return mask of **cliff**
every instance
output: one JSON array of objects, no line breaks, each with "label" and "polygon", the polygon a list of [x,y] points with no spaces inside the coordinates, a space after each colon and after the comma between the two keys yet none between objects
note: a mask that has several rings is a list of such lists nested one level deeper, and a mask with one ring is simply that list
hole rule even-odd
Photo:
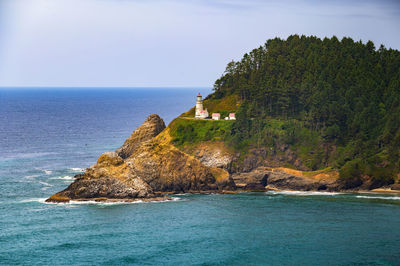
[{"label": "cliff", "polygon": [[[114,152],[107,152],[102,154],[94,165],[86,169],[84,173],[76,176],[75,181],[64,190],[52,195],[46,202],[88,201],[86,200],[104,201],[166,200],[170,199],[163,194],[192,192],[201,193],[208,192],[261,191],[274,190],[278,189],[293,190],[339,191],[349,189],[340,179],[338,171],[331,168],[315,171],[302,171],[279,167],[271,167],[271,163],[259,149],[247,154],[242,161],[242,154],[231,147],[228,147],[224,141],[218,140],[201,141],[193,145],[174,145],[174,138],[171,133],[174,128],[174,121],[167,127],[158,115],[153,114],[149,116],[141,126],[137,128],[121,147]],[[275,158],[276,165],[291,157],[291,152],[286,152],[283,159]],[[358,189],[371,189],[367,179]],[[287,151],[286,145],[282,150]]]},{"label": "cliff", "polygon": [[165,124],[163,120],[159,116],[155,114],[151,114],[145,121],[142,125],[137,128],[132,134],[124,143],[121,147],[116,150],[116,152],[120,157],[124,159],[130,157],[137,147],[143,142],[150,140],[159,134],[163,130],[165,129]]}]

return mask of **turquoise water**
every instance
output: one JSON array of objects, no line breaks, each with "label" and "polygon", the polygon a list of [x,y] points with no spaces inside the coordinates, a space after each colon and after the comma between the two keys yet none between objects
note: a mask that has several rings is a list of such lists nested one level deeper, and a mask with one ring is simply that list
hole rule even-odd
[{"label": "turquoise water", "polygon": [[[190,89],[80,90],[66,91],[31,90],[13,91],[2,89],[0,96],[0,264],[45,265],[100,265],[149,264],[186,265],[190,264],[211,265],[260,265],[400,265],[400,195],[293,192],[244,193],[233,195],[175,195],[173,201],[161,202],[118,204],[93,203],[79,204],[45,204],[44,199],[72,183],[72,176],[92,164],[102,152],[112,150],[121,145],[126,137],[151,113],[158,113],[168,122],[193,105],[197,90]],[[204,89],[201,93],[206,94],[210,90]]]}]

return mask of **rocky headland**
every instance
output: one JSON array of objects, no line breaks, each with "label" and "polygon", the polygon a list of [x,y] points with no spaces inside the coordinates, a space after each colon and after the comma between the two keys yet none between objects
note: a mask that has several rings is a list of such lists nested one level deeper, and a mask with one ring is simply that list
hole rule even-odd
[{"label": "rocky headland", "polygon": [[[95,164],[86,169],[84,173],[75,176],[75,181],[64,190],[53,195],[45,201],[50,202],[89,201],[131,201],[166,200],[170,199],[166,194],[181,193],[217,193],[258,192],[274,190],[331,191],[349,191],[340,179],[338,171],[331,169],[327,169],[320,171],[302,171],[279,167],[279,161],[284,159],[277,157],[274,162],[262,160],[262,151],[258,150],[254,152],[237,166],[241,155],[232,151],[221,141],[205,142],[186,148],[178,148],[174,145],[170,135],[170,129],[158,115],[152,114],[132,134],[121,147],[114,152],[105,152],[100,156]],[[398,188],[396,183],[390,187],[381,188],[379,192],[395,192]],[[355,190],[371,190],[367,182]],[[287,155],[289,159],[297,160],[289,151]],[[283,147],[282,151],[288,151]]]},{"label": "rocky headland", "polygon": [[100,201],[114,201],[161,200],[169,199],[162,193],[207,192],[205,191],[220,192],[227,190],[232,191],[236,189],[233,179],[226,170],[206,166],[194,157],[181,151],[169,143],[167,131],[164,121],[157,114],[151,114],[140,127],[136,129],[123,145],[114,152],[105,152],[98,158],[97,163],[86,169],[85,173],[75,176],[75,181],[64,190],[53,195],[45,201],[52,202],[85,201],[89,200]]}]

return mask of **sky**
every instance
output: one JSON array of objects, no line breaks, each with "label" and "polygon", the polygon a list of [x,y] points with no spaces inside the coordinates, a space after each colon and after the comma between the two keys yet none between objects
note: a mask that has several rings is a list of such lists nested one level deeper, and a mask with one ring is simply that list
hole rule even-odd
[{"label": "sky", "polygon": [[382,0],[295,0],[273,0],[269,1],[253,0],[66,0],[0,0],[0,87],[34,86],[39,87],[212,87],[215,80],[222,75],[228,62],[232,60],[240,60],[243,54],[264,44],[267,39],[276,37],[285,38],[292,34],[314,35],[322,38],[335,35],[340,39],[345,36],[365,42],[372,40],[377,48],[383,43],[386,47],[400,50],[400,1]]}]

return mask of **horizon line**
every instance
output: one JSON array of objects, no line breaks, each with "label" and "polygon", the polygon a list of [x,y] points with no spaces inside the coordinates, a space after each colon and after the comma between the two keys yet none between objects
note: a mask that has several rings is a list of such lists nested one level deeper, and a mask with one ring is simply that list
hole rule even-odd
[{"label": "horizon line", "polygon": [[211,86],[159,86],[0,86],[0,89],[23,89],[25,88],[30,89],[41,88],[50,89],[52,88],[57,89],[61,88],[76,89],[86,88],[91,89],[91,88],[96,89],[100,89],[104,88],[105,89],[109,88],[134,89],[141,89],[139,88],[148,89],[186,89],[190,88],[197,89],[195,88],[204,89],[214,88]]}]

